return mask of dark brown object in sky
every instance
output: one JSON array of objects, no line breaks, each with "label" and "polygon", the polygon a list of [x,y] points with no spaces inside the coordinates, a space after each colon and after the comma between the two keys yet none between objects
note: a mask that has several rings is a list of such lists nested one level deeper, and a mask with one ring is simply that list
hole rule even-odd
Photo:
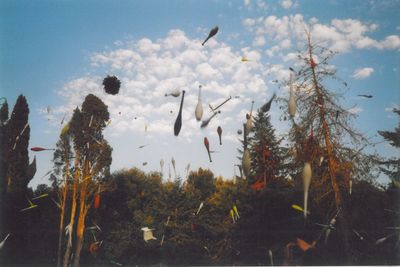
[{"label": "dark brown object in sky", "polygon": [[222,128],[219,126],[218,125],[217,132],[219,136],[220,145],[222,145],[221,134],[222,136]]},{"label": "dark brown object in sky", "polygon": [[118,94],[121,84],[120,80],[115,76],[111,76],[107,75],[108,76],[103,79],[103,84],[105,92],[108,94],[114,95]]},{"label": "dark brown object in sky", "polygon": [[179,112],[174,125],[174,135],[177,136],[178,136],[182,126],[182,112],[183,104],[184,100],[185,90],[182,91],[182,95],[181,102]]},{"label": "dark brown object in sky", "polygon": [[269,111],[271,107],[271,105],[273,101],[276,96],[276,94],[274,93],[271,99],[265,104],[261,107],[261,111],[264,112],[264,113]]},{"label": "dark brown object in sky", "polygon": [[374,96],[370,95],[361,94],[359,95],[358,96],[366,98],[371,98]]},{"label": "dark brown object in sky", "polygon": [[210,162],[212,162],[210,151],[209,145],[209,141],[208,141],[207,137],[204,137],[204,143],[205,147],[206,147]]},{"label": "dark brown object in sky", "polygon": [[212,28],[208,36],[204,41],[202,44],[203,47],[205,43],[211,38],[216,35],[219,29],[217,25],[215,28],[214,26],[213,30]]}]

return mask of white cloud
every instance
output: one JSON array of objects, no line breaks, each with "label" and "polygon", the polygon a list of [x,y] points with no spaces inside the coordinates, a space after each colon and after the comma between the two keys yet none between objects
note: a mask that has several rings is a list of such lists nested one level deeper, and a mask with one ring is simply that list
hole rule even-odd
[{"label": "white cloud", "polygon": [[293,5],[293,4],[292,0],[281,0],[280,2],[282,7],[285,9],[290,9]]},{"label": "white cloud", "polygon": [[[238,51],[214,38],[203,47],[200,40],[188,38],[182,30],[171,30],[166,37],[156,40],[145,38],[127,44],[119,43],[115,50],[93,53],[91,57],[92,73],[101,72],[96,75],[77,78],[66,83],[59,94],[65,101],[64,105],[53,111],[60,116],[66,111],[70,112],[82,103],[87,94],[92,93],[101,98],[109,108],[110,116],[112,121],[107,130],[112,136],[117,137],[127,133],[144,133],[144,124],[148,124],[149,136],[158,137],[172,134],[173,125],[179,108],[180,98],[167,97],[163,95],[177,88],[186,91],[183,114],[184,126],[180,136],[188,142],[199,135],[199,125],[194,117],[194,108],[197,103],[198,84],[203,84],[203,97],[204,119],[211,115],[207,107],[209,103],[218,103],[230,96],[240,95],[241,99],[233,99],[223,107],[223,112],[209,126],[213,126],[217,122],[229,131],[229,123],[243,104],[255,94],[262,97],[267,94],[267,85],[263,79],[266,72],[262,64],[257,62],[262,58],[260,52],[249,47],[245,47]],[[106,94],[103,90],[102,81],[105,72],[118,76],[121,81],[121,86],[119,94],[114,96]],[[247,57],[253,61],[245,63],[240,61],[241,56]]]},{"label": "white cloud", "polygon": [[347,110],[350,114],[354,114],[355,115],[360,113],[364,110],[362,108],[358,107],[352,107],[354,108],[349,108],[351,109]]},{"label": "white cloud", "polygon": [[370,76],[374,71],[374,69],[370,67],[368,67],[364,68],[356,69],[353,74],[352,77],[356,79],[364,79]]},{"label": "white cloud", "polygon": [[251,4],[251,0],[244,0],[243,3],[244,1],[244,6],[247,8],[249,8]]},{"label": "white cloud", "polygon": [[[282,47],[282,40],[287,40],[291,43],[300,43],[305,40],[305,29],[310,31],[314,42],[319,43],[328,47],[332,50],[340,52],[348,52],[352,49],[369,49],[392,50],[400,50],[400,35],[390,35],[381,40],[374,39],[368,35],[377,30],[380,26],[373,23],[369,24],[355,19],[334,19],[329,23],[320,23],[317,18],[312,17],[306,22],[301,14],[294,15],[279,17],[272,15],[254,20],[244,19],[242,23],[248,31],[254,33],[253,42],[253,46],[262,46],[267,43],[272,45],[268,49],[267,54],[272,55],[283,49],[287,49],[287,47]],[[280,47],[273,48],[276,44]],[[285,6],[289,6],[288,2]]]}]

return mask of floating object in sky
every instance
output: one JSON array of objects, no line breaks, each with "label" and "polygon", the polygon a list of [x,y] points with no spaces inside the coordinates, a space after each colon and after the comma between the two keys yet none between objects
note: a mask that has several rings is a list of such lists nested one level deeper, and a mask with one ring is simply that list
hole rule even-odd
[{"label": "floating object in sky", "polygon": [[22,212],[27,210],[32,209],[37,207],[37,205],[31,202],[31,199],[30,201],[27,197],[27,199],[29,203],[29,207],[19,210]]},{"label": "floating object in sky", "polygon": [[65,116],[66,118],[66,113],[65,113],[60,123],[62,125],[64,122]]},{"label": "floating object in sky", "polygon": [[15,150],[17,142],[18,142],[20,137],[24,132],[29,125],[27,122],[24,127],[18,136],[17,135],[13,146],[13,150]]},{"label": "floating object in sky", "polygon": [[289,107],[289,113],[291,117],[294,117],[296,112],[296,104],[293,91],[292,84],[292,75],[290,75],[290,90]]},{"label": "floating object in sky", "polygon": [[49,115],[51,112],[51,107],[49,106],[47,106],[46,110]]},{"label": "floating object in sky", "polygon": [[182,126],[182,112],[183,104],[184,100],[185,90],[182,91],[182,95],[181,102],[179,112],[174,125],[174,135],[177,136],[178,136]]},{"label": "floating object in sky", "polygon": [[245,57],[242,57],[241,60],[243,62],[250,62],[251,60]]},{"label": "floating object in sky", "polygon": [[39,147],[33,147],[32,146],[31,151],[38,152],[48,150],[54,150],[56,149],[51,149]]},{"label": "floating object in sky", "polygon": [[274,93],[271,99],[259,109],[263,112],[264,112],[264,113],[269,111],[271,107],[271,105],[273,101],[276,96],[276,94]]},{"label": "floating object in sky", "polygon": [[46,197],[49,195],[46,193],[44,194],[42,194],[36,197],[32,198],[32,200],[34,200]]},{"label": "floating object in sky", "polygon": [[207,126],[213,117],[214,117],[219,113],[221,113],[221,111],[216,111],[218,112],[213,113],[213,115],[206,120],[204,121],[202,121],[201,126],[201,128],[203,128]]},{"label": "floating object in sky", "polygon": [[69,224],[65,227],[65,233],[68,237],[68,245],[71,246],[72,246],[72,226],[73,225]]},{"label": "floating object in sky", "polygon": [[198,103],[197,103],[195,111],[195,116],[197,121],[200,121],[202,117],[203,113],[203,109],[201,97],[201,90],[202,86],[200,84],[199,86]]},{"label": "floating object in sky", "polygon": [[0,244],[0,251],[4,246],[6,241],[10,235],[10,234],[9,232],[5,238],[4,238]]},{"label": "floating object in sky", "polygon": [[295,72],[293,68],[291,67],[289,67],[289,69],[290,71]]},{"label": "floating object in sky", "polygon": [[142,145],[137,148],[140,149],[141,149],[149,145],[150,144],[145,144],[147,145]]},{"label": "floating object in sky", "polygon": [[237,207],[236,205],[233,205],[233,210],[237,219],[236,220],[240,218]]},{"label": "floating object in sky", "polygon": [[336,222],[336,217],[335,217],[333,218],[332,218],[330,222],[328,227],[327,228],[325,232],[325,237],[324,241],[325,245],[327,245],[329,237],[330,234],[332,229],[334,229],[334,226]]},{"label": "floating object in sky", "polygon": [[169,173],[169,180],[171,180],[171,171],[170,164],[168,164],[169,171],[168,175]]},{"label": "floating object in sky", "polygon": [[61,135],[63,135],[67,133],[69,129],[69,123],[68,123],[62,128],[61,133]]},{"label": "floating object in sky", "polygon": [[94,242],[89,245],[89,252],[93,255],[95,255],[97,252],[99,248],[99,247],[102,243],[102,241],[96,241],[98,242]]},{"label": "floating object in sky", "polygon": [[253,126],[252,117],[252,113],[254,102],[255,101],[252,101],[251,110],[250,109],[250,114],[246,114],[246,120],[247,118],[246,125],[246,131],[247,135],[251,131]]},{"label": "floating object in sky", "polygon": [[225,100],[220,104],[216,107],[214,109],[211,104],[209,104],[209,108],[210,108],[212,112],[214,112],[221,107],[230,100],[233,98],[231,96]]},{"label": "floating object in sky", "polygon": [[123,265],[119,263],[112,260],[110,260],[110,263],[114,264],[118,266],[122,266]]},{"label": "floating object in sky", "polygon": [[170,96],[176,97],[175,98],[180,96],[180,90],[178,89],[176,89],[172,91],[173,92],[167,93],[165,95],[165,97]]},{"label": "floating object in sky", "polygon": [[309,162],[306,162],[304,165],[302,175],[303,182],[304,198],[304,215],[305,219],[307,215],[308,195],[309,188],[311,181],[312,175],[312,171],[311,166]]},{"label": "floating object in sky", "polygon": [[273,80],[272,83],[278,83],[278,80]]},{"label": "floating object in sky", "polygon": [[206,147],[210,162],[212,162],[210,151],[209,146],[209,142],[207,138],[208,137],[204,137],[204,143],[205,147]]},{"label": "floating object in sky", "polygon": [[242,130],[240,129],[238,129],[237,132],[238,135],[241,135],[242,134]]},{"label": "floating object in sky", "polygon": [[43,175],[40,179],[42,179],[51,173],[52,173],[52,170],[49,171]]},{"label": "floating object in sky", "polygon": [[384,242],[391,237],[395,235],[396,234],[391,234],[389,235],[379,239],[375,242],[375,246],[376,245],[380,244]]},{"label": "floating object in sky", "polygon": [[299,248],[304,252],[305,252],[310,249],[314,247],[316,243],[314,240],[312,244],[310,244],[303,240],[299,238],[297,238],[296,243]]},{"label": "floating object in sky", "polygon": [[243,174],[242,165],[238,164],[236,165],[234,165],[238,167],[240,174],[240,178],[244,179],[243,178]]},{"label": "floating object in sky", "polygon": [[140,229],[144,232],[143,235],[144,241],[146,242],[150,240],[155,240],[158,239],[153,236],[153,232],[151,232],[155,229],[149,229],[148,227],[144,227]]},{"label": "floating object in sky", "polygon": [[176,178],[177,176],[176,167],[176,163],[174,157],[173,158],[172,156],[171,161],[173,168],[175,176]]},{"label": "floating object in sky", "polygon": [[203,41],[202,45],[203,47],[205,43],[211,38],[216,35],[219,29],[217,25],[216,27],[212,28],[209,33],[208,37]]},{"label": "floating object in sky", "polygon": [[203,202],[201,202],[197,211],[195,215],[198,215],[203,206]]},{"label": "floating object in sky", "polygon": [[222,129],[219,125],[217,128],[217,132],[219,136],[220,145],[222,145],[221,134],[222,136]]},{"label": "floating object in sky", "polygon": [[351,196],[352,192],[352,185],[353,183],[351,179],[349,182],[349,193]]},{"label": "floating object in sky", "polygon": [[251,187],[254,191],[258,191],[262,190],[265,186],[264,182],[259,180],[258,181],[251,185]]},{"label": "floating object in sky", "polygon": [[248,178],[250,173],[250,169],[251,163],[250,156],[249,152],[247,148],[245,148],[243,152],[242,165],[243,172],[246,178]]},{"label": "floating object in sky", "polygon": [[142,165],[144,166],[148,164],[147,162],[143,162]]},{"label": "floating object in sky", "polygon": [[[294,204],[291,206],[291,207],[296,210],[304,213],[304,209],[298,205]],[[310,214],[309,210],[308,212],[307,210],[307,214]]]},{"label": "floating object in sky", "polygon": [[247,147],[247,135],[246,124],[243,124],[244,131],[243,136],[244,134],[244,148],[242,158],[242,169],[244,174],[246,178],[248,178],[250,173],[251,163],[250,154]]},{"label": "floating object in sky", "polygon": [[273,263],[273,255],[271,250],[270,248],[268,252],[269,254],[270,262],[271,266],[275,265]]},{"label": "floating object in sky", "polygon": [[311,56],[310,61],[311,68],[315,68],[317,65],[313,58]]},{"label": "floating object in sky", "polygon": [[99,192],[97,193],[96,194],[94,198],[94,208],[97,209],[99,208],[101,200],[100,194]]},{"label": "floating object in sky", "polygon": [[107,75],[108,76],[103,79],[103,84],[105,92],[108,94],[114,95],[118,94],[121,84],[120,80],[115,76],[111,76]]},{"label": "floating object in sky", "polygon": [[148,125],[146,123],[144,127],[145,133],[146,135],[148,131]]},{"label": "floating object in sky", "polygon": [[234,212],[232,208],[230,211],[230,215],[232,219],[233,223],[237,222],[235,220]]},{"label": "floating object in sky", "polygon": [[360,94],[358,96],[366,98],[371,98],[374,96],[370,95]]},{"label": "floating object in sky", "polygon": [[164,161],[162,158],[160,161],[161,172],[163,175]]},{"label": "floating object in sky", "polygon": [[320,167],[322,163],[324,159],[324,158],[322,155],[320,158],[319,165]]},{"label": "floating object in sky", "polygon": [[100,231],[101,232],[102,232],[101,228],[95,223],[92,223],[95,225],[93,226],[85,228],[88,230],[96,230],[96,229]]},{"label": "floating object in sky", "polygon": [[360,240],[363,241],[364,239],[364,237],[359,234],[354,228],[353,231]]},{"label": "floating object in sky", "polygon": [[91,115],[89,125],[88,124],[89,128],[90,128],[92,124],[93,120],[93,115]]}]

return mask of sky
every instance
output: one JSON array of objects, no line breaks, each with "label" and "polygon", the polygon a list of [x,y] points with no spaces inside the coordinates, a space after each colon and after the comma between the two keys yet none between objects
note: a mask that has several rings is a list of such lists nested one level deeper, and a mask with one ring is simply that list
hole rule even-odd
[{"label": "sky", "polygon": [[[86,95],[92,93],[101,98],[109,108],[111,122],[105,131],[105,137],[113,148],[111,171],[135,167],[147,171],[160,171],[160,159],[165,160],[164,177],[168,177],[168,167],[173,157],[176,162],[178,176],[185,177],[185,169],[189,163],[192,170],[202,167],[211,169],[216,176],[233,177],[240,145],[237,130],[241,128],[253,100],[255,111],[275,93],[281,97],[288,97],[288,89],[273,82],[288,79],[290,66],[297,68],[296,51],[304,47],[304,28],[309,29],[313,40],[339,53],[330,63],[337,69],[337,75],[347,82],[350,89],[345,92],[341,104],[358,116],[353,122],[354,127],[377,143],[383,140],[377,134],[377,130],[392,130],[400,123],[391,110],[400,104],[399,52],[400,48],[400,1],[373,0],[349,1],[292,0],[270,1],[253,0],[237,1],[202,1],[198,0],[180,1],[13,1],[1,0],[0,5],[0,97],[6,97],[11,109],[20,93],[27,97],[30,110],[29,121],[31,129],[30,146],[54,148],[62,128],[61,121],[65,115],[64,125],[68,120],[74,108],[81,105]],[[212,114],[207,104],[215,106],[230,96],[239,96],[229,101],[205,129],[201,129],[194,115],[200,83],[202,87],[203,120]],[[36,153],[30,152],[30,158],[37,157],[37,172],[30,185],[34,187],[42,183],[47,183],[48,177],[42,177],[53,168],[51,151]],[[176,89],[186,91],[183,109],[183,125],[178,138],[173,135],[173,127],[179,108],[180,98],[163,96]],[[102,80],[106,75],[116,75],[122,82],[119,95],[108,95],[103,91]],[[279,120],[284,112],[274,103],[270,112],[278,136],[284,136],[290,125]],[[384,142],[367,149],[387,157],[398,156],[399,152]],[[202,46],[202,42],[214,26],[219,26],[219,33]],[[204,137],[209,138],[213,161],[209,161],[203,142]],[[218,144],[217,126],[223,127],[222,146]],[[360,98],[357,94],[372,94],[372,99]],[[334,91],[339,86],[333,82],[329,87]],[[241,62],[242,57],[249,58],[250,62]]]}]

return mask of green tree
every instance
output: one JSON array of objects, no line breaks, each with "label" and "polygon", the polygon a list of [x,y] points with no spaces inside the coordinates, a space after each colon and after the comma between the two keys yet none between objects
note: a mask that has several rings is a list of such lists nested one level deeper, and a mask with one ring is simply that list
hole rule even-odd
[{"label": "green tree", "polygon": [[[392,180],[392,182],[395,186],[400,188],[400,157],[396,157],[398,158],[393,158],[385,160],[380,162],[382,166],[380,169]],[[395,131],[378,131],[379,134],[394,147],[398,149],[400,148],[400,122],[399,125],[393,130]],[[393,112],[400,116],[400,110],[398,109],[393,109]]]},{"label": "green tree", "polygon": [[275,136],[275,131],[271,124],[269,115],[259,110],[256,117],[254,119],[254,124],[252,132],[248,139],[250,153],[252,165],[251,170],[251,179],[250,183],[253,183],[257,181],[262,181],[266,185],[277,177],[281,175],[282,166],[284,162],[282,149],[280,147],[280,141],[277,140]]},{"label": "green tree", "polygon": [[33,177],[36,171],[36,162],[35,160],[29,165],[28,147],[29,145],[30,127],[28,123],[29,109],[26,99],[23,95],[20,95],[17,100],[12,113],[10,119],[7,123],[5,132],[6,136],[6,144],[4,149],[7,149],[4,154],[7,164],[6,180],[7,182],[7,192],[18,192],[23,193],[26,189],[28,184]]}]

